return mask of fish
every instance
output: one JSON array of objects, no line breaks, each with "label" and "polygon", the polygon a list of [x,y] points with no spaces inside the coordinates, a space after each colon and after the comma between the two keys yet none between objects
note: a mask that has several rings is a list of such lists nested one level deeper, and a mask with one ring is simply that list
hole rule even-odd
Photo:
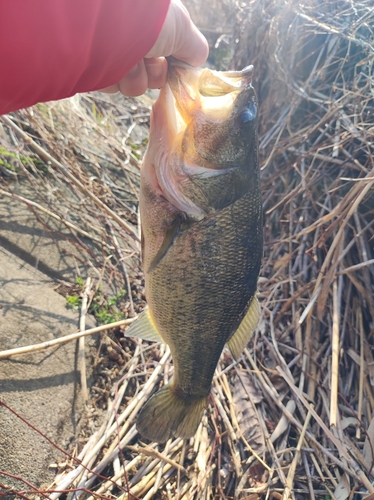
[{"label": "fish", "polygon": [[262,209],[258,158],[257,99],[252,83],[253,67],[249,66],[240,71],[220,71],[192,67],[177,61],[169,61],[168,78],[152,108],[149,141],[141,168],[140,203],[142,262],[145,278],[146,308],[128,330],[125,335],[152,341],[162,341],[170,347],[174,368],[173,378],[148,400],[137,417],[137,429],[142,436],[152,441],[162,443],[173,437],[189,438],[194,436],[208,403],[213,376],[225,344],[237,359],[255,331],[259,316],[257,285],[263,251]]}]

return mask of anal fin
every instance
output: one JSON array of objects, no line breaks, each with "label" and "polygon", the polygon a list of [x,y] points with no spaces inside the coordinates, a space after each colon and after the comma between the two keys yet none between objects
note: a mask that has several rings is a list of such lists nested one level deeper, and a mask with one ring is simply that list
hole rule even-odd
[{"label": "anal fin", "polygon": [[227,343],[227,345],[232,355],[235,359],[239,358],[242,352],[248,343],[258,323],[259,317],[259,305],[258,300],[256,294],[252,300],[249,308],[245,316],[234,334]]},{"label": "anal fin", "polygon": [[151,317],[148,306],[130,326],[126,331],[125,336],[138,338],[149,341],[158,342],[164,342],[155,325]]}]

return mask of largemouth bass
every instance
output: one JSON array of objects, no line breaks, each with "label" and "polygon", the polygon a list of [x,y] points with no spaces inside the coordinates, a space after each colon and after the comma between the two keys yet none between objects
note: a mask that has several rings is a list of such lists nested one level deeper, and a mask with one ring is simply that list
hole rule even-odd
[{"label": "largemouth bass", "polygon": [[194,436],[207,404],[213,375],[226,342],[234,357],[238,357],[250,338],[258,320],[257,283],[262,257],[262,213],[258,162],[257,115],[256,95],[252,85],[252,66],[237,72],[219,72],[170,63],[167,84],[161,91],[152,111],[149,145],[141,169],[140,209],[142,228],[142,255],[148,307],[131,326],[126,335],[150,340],[162,341],[169,345],[174,363],[174,375],[171,382],[150,398],[138,416],[137,427],[141,435],[156,442],[164,442],[172,436],[186,438]]}]

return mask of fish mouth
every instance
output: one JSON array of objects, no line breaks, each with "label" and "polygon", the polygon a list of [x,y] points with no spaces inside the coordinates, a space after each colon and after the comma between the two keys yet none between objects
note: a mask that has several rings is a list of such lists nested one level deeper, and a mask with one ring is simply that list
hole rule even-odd
[{"label": "fish mouth", "polygon": [[232,114],[235,102],[238,96],[242,91],[252,87],[253,67],[252,65],[246,67],[240,71],[232,71],[220,72],[208,69],[195,68],[174,58],[168,58],[169,69],[168,70],[168,86],[174,98],[173,105],[169,106],[168,112],[173,112],[177,111],[177,115],[174,120],[178,125],[178,133],[184,123],[185,127],[199,112],[203,112],[206,118],[219,122],[227,120]]},{"label": "fish mouth", "polygon": [[[218,72],[214,70],[207,70],[211,73],[217,75],[221,78],[232,80],[240,80],[243,87],[252,84],[253,70],[253,65],[249,65],[242,69],[238,71],[234,70],[222,71]],[[172,56],[167,57],[169,72],[173,72],[173,68],[178,68],[185,69],[190,71],[193,70],[202,71],[202,70],[190,65],[187,63],[179,60]]]},{"label": "fish mouth", "polygon": [[246,67],[242,69],[244,70],[238,71],[231,71],[221,72],[222,75],[226,77],[235,78],[243,78],[249,83],[251,83],[253,75],[253,65],[249,65]]}]

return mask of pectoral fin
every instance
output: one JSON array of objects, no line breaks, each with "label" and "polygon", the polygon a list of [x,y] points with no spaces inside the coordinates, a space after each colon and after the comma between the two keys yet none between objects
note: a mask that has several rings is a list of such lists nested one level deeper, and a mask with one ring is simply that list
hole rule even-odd
[{"label": "pectoral fin", "polygon": [[259,306],[257,296],[255,295],[246,314],[234,335],[230,339],[227,343],[227,345],[232,355],[236,359],[238,359],[251,338],[252,334],[256,327],[259,319]]},{"label": "pectoral fin", "polygon": [[138,338],[149,341],[158,342],[164,342],[152,320],[148,309],[147,307],[131,325],[126,332],[124,336]]},{"label": "pectoral fin", "polygon": [[166,254],[172,245],[175,239],[179,232],[181,222],[181,218],[177,217],[170,226],[166,230],[164,239],[158,251],[152,261],[148,269],[148,273],[151,273],[157,266]]}]

